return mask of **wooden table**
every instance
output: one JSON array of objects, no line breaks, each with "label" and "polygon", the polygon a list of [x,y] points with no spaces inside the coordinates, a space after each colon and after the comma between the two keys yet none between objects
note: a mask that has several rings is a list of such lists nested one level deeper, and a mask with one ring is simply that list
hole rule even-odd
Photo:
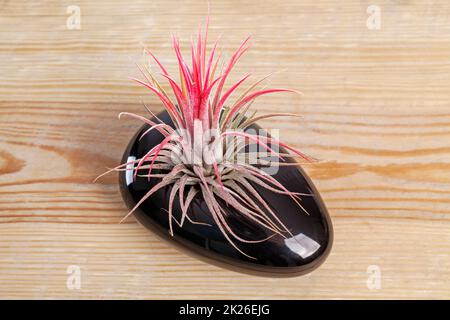
[{"label": "wooden table", "polygon": [[[127,212],[119,194],[116,174],[93,185],[93,178],[118,162],[127,143],[140,124],[132,120],[117,120],[120,110],[145,114],[142,102],[148,103],[155,112],[163,109],[157,99],[146,90],[127,79],[138,74],[135,63],[140,61],[143,46],[150,47],[167,65],[176,62],[170,46],[170,32],[178,33],[185,47],[207,12],[207,1],[86,1],[0,1],[0,298],[412,298],[450,298],[450,5],[448,1],[431,1],[427,5],[417,1],[216,1],[211,2],[211,40],[222,34],[222,49],[228,56],[246,35],[254,33],[252,48],[239,64],[234,79],[249,71],[257,76],[280,70],[270,81],[270,85],[297,88],[304,93],[303,99],[293,95],[277,95],[258,100],[255,105],[262,111],[298,112],[305,118],[261,122],[266,127],[280,129],[283,140],[324,161],[305,167],[323,196],[334,222],[335,240],[333,251],[324,265],[308,276],[281,280],[244,275],[217,268],[179,252],[130,219],[124,224],[117,223]],[[76,23],[79,8],[81,25]]]}]

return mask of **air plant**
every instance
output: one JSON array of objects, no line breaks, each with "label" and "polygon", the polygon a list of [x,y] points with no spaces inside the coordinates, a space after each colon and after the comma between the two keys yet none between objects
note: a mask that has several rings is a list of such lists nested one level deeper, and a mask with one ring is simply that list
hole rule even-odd
[{"label": "air plant", "polygon": [[[152,119],[126,112],[120,113],[119,117],[128,116],[142,121],[150,126],[139,139],[154,131],[158,131],[163,137],[162,141],[140,158],[121,165],[107,172],[131,170],[135,177],[144,177],[149,180],[156,179],[157,183],[143,196],[123,220],[133,213],[139,206],[161,188],[171,186],[167,210],[170,234],[173,235],[173,221],[182,228],[186,220],[197,224],[189,215],[189,207],[195,197],[203,197],[214,222],[228,242],[243,255],[252,258],[240,249],[238,243],[255,243],[264,241],[274,236],[286,237],[290,232],[255,187],[259,186],[281,195],[288,195],[306,213],[301,204],[301,197],[310,195],[290,192],[278,181],[264,170],[263,166],[298,164],[284,161],[289,157],[300,157],[306,160],[311,159],[299,151],[265,134],[260,133],[252,134],[247,129],[260,120],[281,116],[297,116],[296,114],[274,113],[256,116],[256,112],[250,113],[249,108],[256,98],[268,94],[286,92],[299,93],[295,90],[278,88],[264,89],[256,89],[267,77],[253,83],[233,102],[231,97],[250,77],[249,73],[225,89],[226,81],[237,62],[248,49],[250,37],[246,38],[232,55],[228,62],[223,62],[218,53],[218,40],[207,53],[208,20],[204,29],[200,28],[196,41],[192,41],[190,51],[191,64],[182,56],[179,40],[172,35],[172,43],[178,64],[179,74],[179,82],[174,78],[152,52],[146,49],[147,57],[155,62],[160,72],[160,77],[166,80],[172,92],[166,91],[149,65],[139,67],[144,79],[133,79],[157,95],[173,122],[173,126],[163,122],[149,110]],[[227,212],[223,206],[230,206],[236,210],[245,218],[268,231],[269,237],[255,240],[245,239],[234,231],[227,222]],[[258,146],[259,152],[252,153],[254,163],[242,162],[242,155],[249,155],[251,146]],[[177,194],[182,217],[178,220],[173,217],[174,204]],[[286,151],[280,153],[280,148]]]}]

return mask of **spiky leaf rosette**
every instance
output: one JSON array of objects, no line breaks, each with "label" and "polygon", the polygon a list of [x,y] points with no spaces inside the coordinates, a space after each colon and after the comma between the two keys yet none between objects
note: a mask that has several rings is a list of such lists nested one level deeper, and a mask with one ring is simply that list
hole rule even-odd
[{"label": "spiky leaf rosette", "polygon": [[[268,118],[295,114],[275,113],[257,116],[248,112],[250,106],[257,97],[268,94],[280,92],[297,92],[289,89],[267,89],[255,90],[265,78],[254,83],[234,101],[230,100],[232,95],[251,75],[246,75],[238,81],[225,89],[225,83],[231,71],[243,54],[247,51],[250,37],[244,40],[228,61],[219,66],[221,59],[217,52],[217,40],[207,55],[208,21],[204,30],[200,29],[196,41],[191,44],[191,62],[190,67],[181,52],[179,40],[172,35],[172,43],[178,63],[179,81],[175,80],[152,52],[146,50],[148,57],[152,59],[159,68],[161,77],[167,81],[172,91],[170,95],[162,86],[148,65],[139,68],[145,80],[134,79],[158,96],[173,122],[174,128],[161,121],[150,111],[153,120],[131,113],[121,113],[119,117],[124,115],[133,117],[147,123],[149,127],[140,138],[156,130],[163,136],[162,141],[151,149],[141,158],[112,169],[118,171],[133,170],[135,178],[139,175],[150,179],[154,178],[159,180],[135,206],[124,219],[134,212],[140,205],[161,188],[171,186],[167,211],[170,235],[173,235],[173,221],[182,227],[186,220],[196,223],[188,214],[188,209],[193,199],[198,195],[203,198],[215,223],[229,243],[245,256],[252,258],[240,249],[237,242],[254,243],[265,241],[269,238],[254,240],[245,239],[234,231],[227,223],[227,213],[223,205],[231,206],[240,213],[242,217],[268,230],[272,236],[283,236],[290,235],[289,230],[255,188],[256,184],[278,194],[289,196],[306,212],[301,205],[299,197],[308,195],[291,192],[261,167],[274,165],[272,158],[276,158],[275,165],[289,165],[293,162],[284,163],[285,157],[299,157],[309,160],[307,156],[291,147],[265,134],[251,134],[244,131],[257,121]],[[242,153],[249,153],[250,146],[258,146],[259,151],[252,154],[252,164],[242,160]],[[182,212],[181,219],[177,220],[173,216],[174,201],[177,195]],[[280,147],[289,153],[279,153]]]}]

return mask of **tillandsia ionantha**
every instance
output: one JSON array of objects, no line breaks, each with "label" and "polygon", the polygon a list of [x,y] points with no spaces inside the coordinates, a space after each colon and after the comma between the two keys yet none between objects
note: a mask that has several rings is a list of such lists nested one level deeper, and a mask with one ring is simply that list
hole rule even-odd
[{"label": "tillandsia ionantha", "polygon": [[[155,62],[160,72],[160,76],[166,80],[173,93],[168,92],[158,80],[149,63],[139,67],[144,79],[133,79],[157,95],[173,122],[173,127],[163,122],[147,108],[153,118],[148,118],[123,111],[119,116],[129,116],[142,121],[149,126],[139,139],[156,130],[162,135],[163,140],[140,158],[121,165],[106,172],[131,170],[135,178],[142,177],[159,181],[140,200],[124,219],[134,212],[139,206],[161,188],[171,186],[167,210],[170,234],[173,235],[173,221],[182,227],[186,220],[200,224],[189,216],[189,207],[194,198],[198,196],[202,197],[206,204],[214,222],[228,242],[243,255],[254,259],[239,248],[238,242],[253,243],[265,241],[271,237],[291,235],[289,230],[257,190],[256,185],[278,194],[289,196],[307,214],[301,203],[301,197],[310,195],[291,192],[272,176],[265,171],[262,166],[285,165],[298,164],[294,162],[285,162],[285,157],[301,157],[309,162],[310,158],[299,151],[263,133],[249,133],[247,129],[258,121],[273,117],[298,115],[287,113],[273,113],[261,115],[249,111],[251,105],[257,97],[268,94],[282,92],[299,92],[289,89],[257,89],[267,77],[255,82],[233,101],[231,97],[244,82],[250,78],[250,73],[244,76],[225,90],[226,81],[233,68],[244,53],[248,50],[250,37],[246,38],[232,55],[228,62],[224,62],[218,53],[218,40],[207,53],[208,19],[204,28],[200,27],[196,41],[192,41],[190,51],[191,66],[183,57],[178,38],[172,35],[172,43],[179,69],[179,82],[175,80],[152,52],[146,49],[146,58]],[[254,240],[246,239],[227,224],[227,213],[223,205],[233,207],[245,218],[269,231],[270,237]],[[173,208],[177,194],[181,211],[181,218],[176,220],[173,214]],[[253,162],[245,161],[251,153]],[[257,146],[258,151],[252,152],[251,146]]]}]

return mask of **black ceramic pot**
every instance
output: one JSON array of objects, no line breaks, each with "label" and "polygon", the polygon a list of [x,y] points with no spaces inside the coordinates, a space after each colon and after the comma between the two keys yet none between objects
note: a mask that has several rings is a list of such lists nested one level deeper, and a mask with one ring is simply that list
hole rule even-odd
[{"label": "black ceramic pot", "polygon": [[[237,271],[266,276],[295,276],[311,272],[325,260],[331,249],[333,238],[332,225],[324,203],[311,181],[299,166],[281,166],[274,177],[291,192],[309,193],[313,195],[302,197],[301,203],[310,215],[303,212],[290,197],[274,193],[256,185],[253,185],[271,206],[276,214],[291,232],[293,236],[287,239],[277,236],[260,243],[236,243],[244,252],[257,259],[248,258],[231,246],[214,223],[206,204],[199,193],[190,206],[188,213],[194,220],[208,223],[212,226],[193,224],[186,220],[182,228],[173,223],[174,237],[169,234],[169,224],[167,210],[170,191],[170,186],[161,189],[144,202],[133,214],[140,223],[160,236],[208,262]],[[129,209],[133,208],[138,201],[157,183],[157,178],[149,182],[146,178],[138,177],[134,180],[132,170],[119,172],[119,181],[123,198]],[[139,137],[149,127],[145,124],[131,140],[123,156],[122,163],[141,158],[149,150],[164,138],[156,129],[139,141]],[[236,232],[247,239],[259,240],[269,235],[265,229],[241,218],[240,213],[223,204],[228,213],[227,222]],[[167,113],[163,112],[157,116],[167,124],[174,126]],[[173,216],[179,220],[181,213],[176,197]]]}]

